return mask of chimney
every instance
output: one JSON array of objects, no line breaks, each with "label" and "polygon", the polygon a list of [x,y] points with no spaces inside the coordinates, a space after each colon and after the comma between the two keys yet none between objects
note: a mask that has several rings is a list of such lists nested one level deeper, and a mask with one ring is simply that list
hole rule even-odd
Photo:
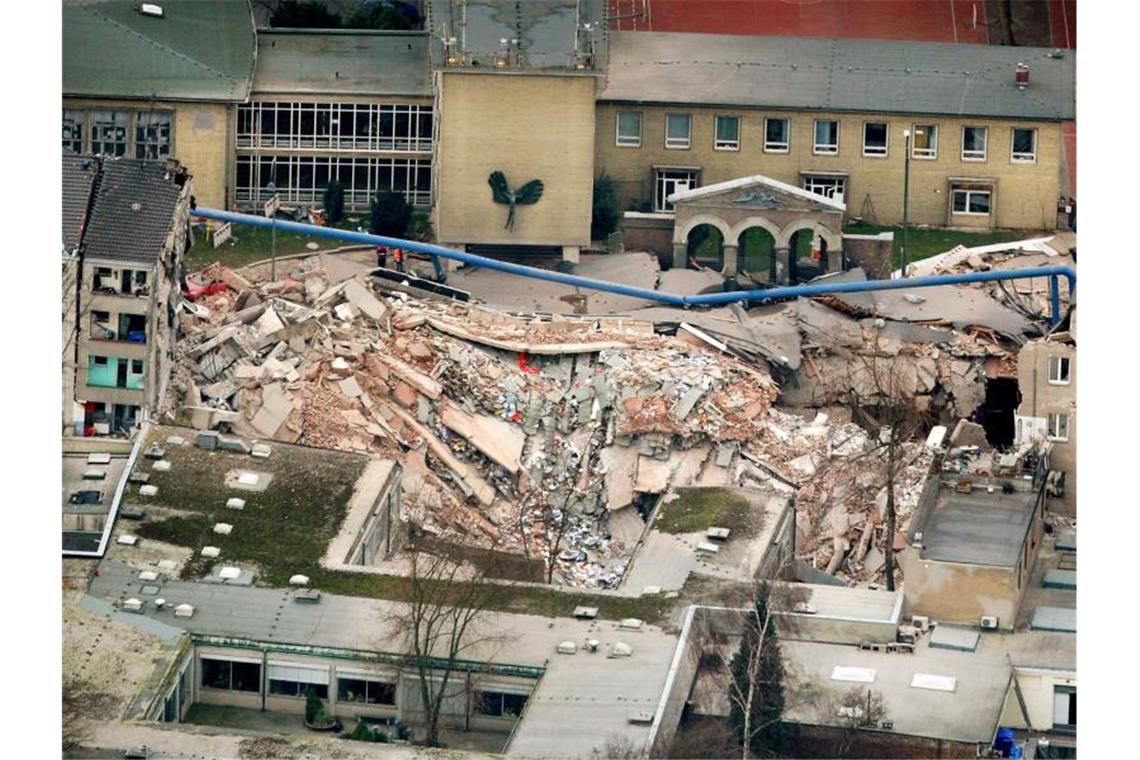
[{"label": "chimney", "polygon": [[1030,72],[1029,67],[1020,61],[1015,68],[1015,84],[1019,90],[1024,90],[1028,88],[1029,84],[1029,78]]}]

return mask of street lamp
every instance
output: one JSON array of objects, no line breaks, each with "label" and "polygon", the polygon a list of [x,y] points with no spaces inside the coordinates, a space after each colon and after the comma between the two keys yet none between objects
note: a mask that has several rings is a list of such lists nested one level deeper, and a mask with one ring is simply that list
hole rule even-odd
[{"label": "street lamp", "polygon": [[[902,267],[902,277],[908,277],[908,222],[909,200],[909,169],[911,149],[911,133],[908,129],[904,131],[905,145],[904,168],[903,229],[903,239],[901,251]],[[920,133],[916,129],[916,134]]]}]

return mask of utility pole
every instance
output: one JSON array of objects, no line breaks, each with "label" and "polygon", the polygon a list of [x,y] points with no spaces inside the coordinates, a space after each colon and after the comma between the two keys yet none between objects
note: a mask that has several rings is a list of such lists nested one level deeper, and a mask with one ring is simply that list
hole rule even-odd
[{"label": "utility pole", "polygon": [[911,133],[909,129],[904,131],[905,144],[904,169],[903,227],[903,239],[901,251],[902,267],[902,277],[906,278],[908,274],[909,261],[908,254],[908,222],[909,200],[909,170],[911,147]]}]

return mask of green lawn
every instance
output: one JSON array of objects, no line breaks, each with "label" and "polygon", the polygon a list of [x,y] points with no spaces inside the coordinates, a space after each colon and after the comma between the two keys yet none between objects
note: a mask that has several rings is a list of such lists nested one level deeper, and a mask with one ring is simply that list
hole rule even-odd
[{"label": "green lawn", "polygon": [[[1023,239],[1047,234],[1040,231],[1012,230],[991,230],[975,232],[958,231],[934,228],[920,228],[911,227],[908,232],[909,259],[912,263],[950,250],[958,245],[969,247]],[[844,233],[873,235],[886,231],[894,231],[893,268],[901,268],[902,227],[866,224],[845,226]]]},{"label": "green lawn", "polygon": [[729,488],[679,488],[675,499],[663,504],[659,510],[655,525],[656,530],[667,533],[688,533],[706,530],[711,527],[726,527],[737,533],[752,535],[759,526],[753,524],[752,516],[763,514],[758,510],[752,509],[748,498]]},{"label": "green lawn", "polygon": [[[241,454],[167,445],[164,439],[175,434],[191,439],[194,432],[181,428],[155,427],[148,441],[164,446],[173,468],[165,472],[153,471],[150,460],[140,459],[135,470],[150,473],[150,483],[158,487],[158,494],[140,505],[145,509],[158,507],[177,511],[173,517],[143,521],[138,527],[138,535],[193,549],[195,555],[183,570],[183,578],[196,579],[208,574],[215,562],[255,565],[259,568],[258,583],[284,588],[293,574],[309,575],[312,586],[328,593],[398,600],[410,598],[408,581],[405,577],[326,570],[318,563],[344,519],[354,484],[368,462],[362,455],[273,443],[270,459],[255,459]],[[600,618],[612,619],[636,617],[652,622],[662,621],[675,601],[659,597],[631,598],[562,592],[550,588],[502,585],[494,609],[556,617],[571,615],[576,606],[598,606]],[[273,478],[264,492],[249,492],[226,488],[224,477],[232,469],[273,472]],[[221,548],[219,560],[202,559],[197,553],[206,544]],[[228,497],[245,497],[246,505],[242,511],[224,507]],[[234,525],[230,535],[215,535],[212,527],[220,521]],[[126,503],[141,503],[137,485],[131,485],[124,498]]]},{"label": "green lawn", "polygon": [[[272,230],[265,228],[234,224],[232,238],[220,248],[214,249],[211,241],[200,234],[196,234],[196,242],[185,258],[188,271],[197,271],[217,261],[232,269],[236,269],[272,257]],[[320,248],[326,250],[352,244],[345,242],[317,236],[283,232],[278,230],[275,249],[279,257],[309,251],[307,244],[311,242],[317,243]],[[414,239],[429,240],[432,236],[432,229],[427,213],[414,213],[409,223],[407,235]],[[335,228],[355,231],[361,227],[368,228],[369,220],[368,213],[348,214]]]}]

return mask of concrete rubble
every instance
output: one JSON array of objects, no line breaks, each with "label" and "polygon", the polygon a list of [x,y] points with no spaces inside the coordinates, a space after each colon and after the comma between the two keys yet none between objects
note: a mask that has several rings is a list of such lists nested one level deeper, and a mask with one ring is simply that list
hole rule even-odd
[{"label": "concrete rubble", "polygon": [[[356,277],[334,284],[317,258],[297,261],[282,280],[206,295],[182,319],[183,338],[167,396],[169,416],[203,430],[217,428],[257,441],[293,442],[399,460],[404,468],[401,518],[437,538],[522,554],[540,567],[555,558],[554,580],[581,587],[613,588],[619,583],[640,532],[636,514],[671,487],[738,484],[797,495],[797,558],[856,583],[882,581],[883,536],[882,456],[862,428],[833,414],[794,414],[772,407],[779,394],[786,404],[817,409],[875,397],[874,362],[892,362],[907,392],[947,403],[957,416],[967,416],[983,401],[987,362],[1016,360],[1001,335],[885,320],[802,299],[749,312],[736,308],[692,312],[654,307],[632,317],[511,314],[467,303],[418,299]],[[933,456],[918,442],[905,445],[906,465],[897,490],[900,533],[916,501]],[[661,333],[684,322],[675,336]]]}]

